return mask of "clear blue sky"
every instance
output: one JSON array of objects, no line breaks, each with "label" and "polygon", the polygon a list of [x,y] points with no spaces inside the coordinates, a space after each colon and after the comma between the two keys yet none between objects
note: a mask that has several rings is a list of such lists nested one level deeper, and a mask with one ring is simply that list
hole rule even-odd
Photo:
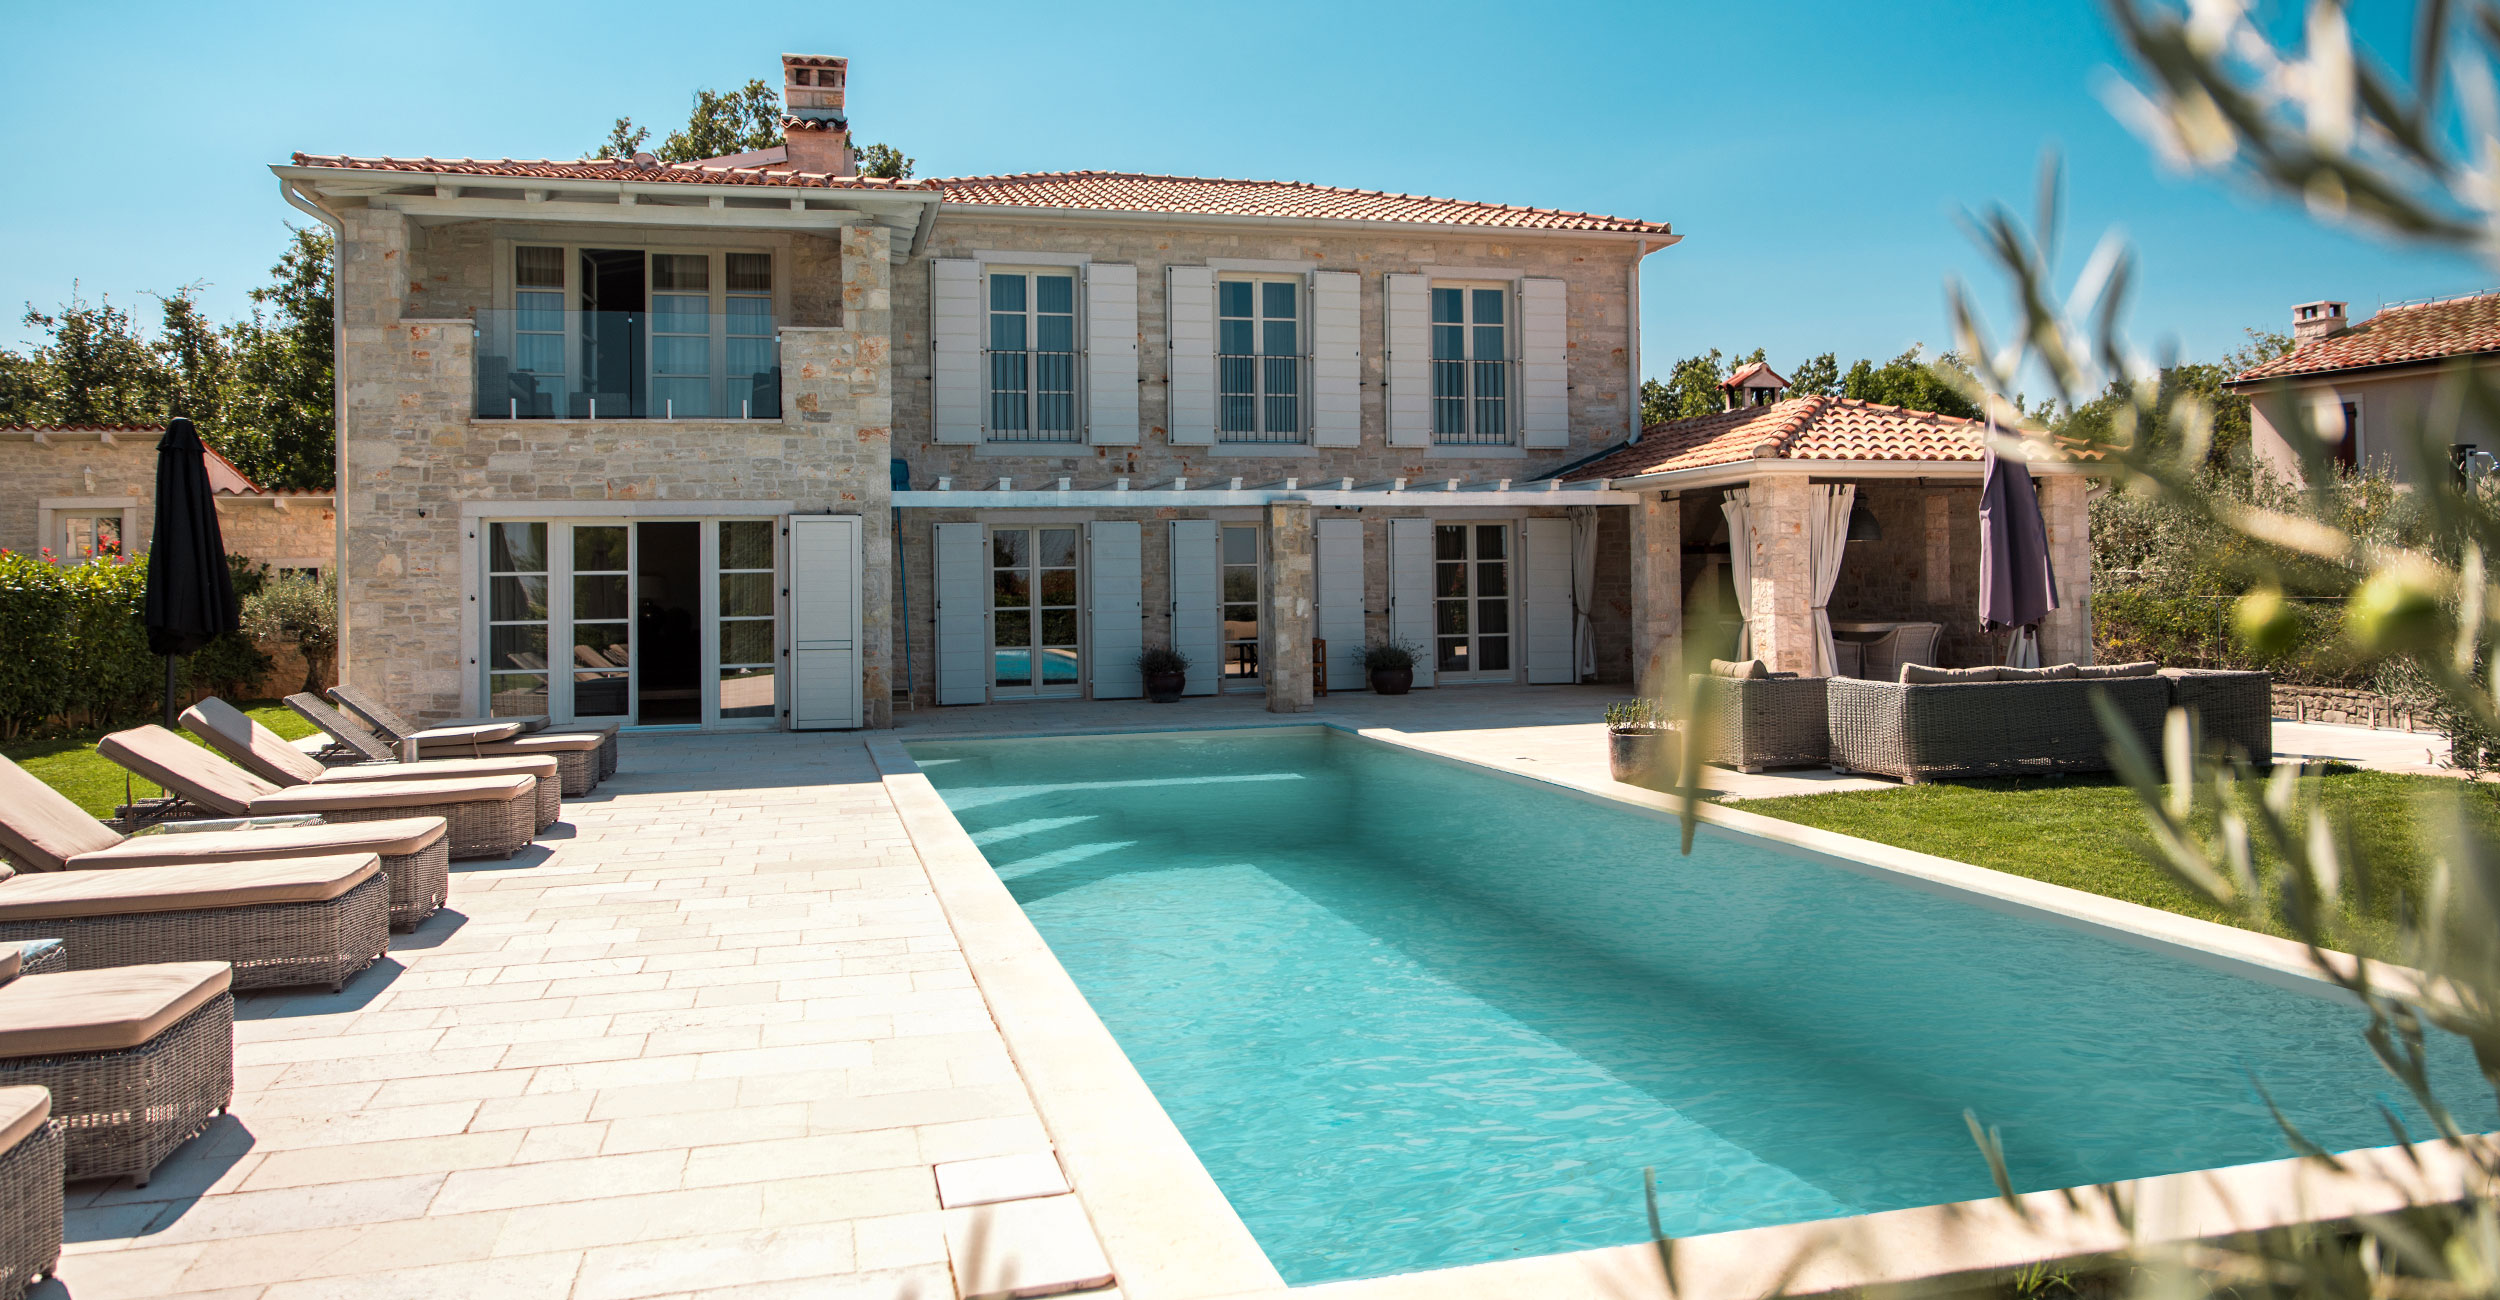
[{"label": "clear blue sky", "polygon": [[201,280],[212,316],[240,315],[294,218],[265,168],[294,151],[453,156],[578,157],[620,113],[663,129],[683,118],[691,90],[775,78],[783,50],[849,55],[851,116],[863,139],[900,144],[928,176],[1087,167],[1315,182],[1587,210],[1671,221],[1685,242],[1649,258],[1645,282],[1645,364],[1654,375],[1693,351],[1767,346],[1776,364],[1828,349],[1848,359],[1949,342],[1941,285],[1950,272],[1996,287],[1954,220],[1959,209],[2007,199],[2028,210],[2039,152],[2054,143],[2069,162],[2071,263],[2112,223],[2136,243],[2145,272],[2132,327],[2141,343],[2210,358],[2238,344],[2243,326],[2283,327],[2293,301],[2345,297],[2361,315],[2381,302],[2479,289],[2500,278],[2474,264],[2328,233],[2206,181],[2165,177],[2094,94],[2117,59],[2094,3],[1796,3],[1089,5],[988,4],[896,6],[495,3],[62,5],[0,0],[0,136],[11,143],[0,181],[0,341],[23,342],[22,303],[49,306],[79,290],[154,313],[143,293]]}]

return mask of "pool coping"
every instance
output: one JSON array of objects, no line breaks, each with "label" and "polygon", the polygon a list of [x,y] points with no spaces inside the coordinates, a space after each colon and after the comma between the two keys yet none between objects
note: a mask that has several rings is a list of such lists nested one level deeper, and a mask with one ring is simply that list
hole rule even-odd
[{"label": "pool coping", "polygon": [[[1984,1271],[2110,1251],[2134,1241],[2173,1241],[2392,1210],[2407,1202],[2460,1195],[2478,1175],[2458,1153],[2433,1145],[2341,1153],[2342,1171],[2300,1158],[2162,1175],[2112,1185],[2139,1207],[2133,1238],[2093,1189],[2045,1191],[2022,1196],[2023,1214],[1994,1199],[1723,1232],[1679,1240],[1672,1283],[1653,1244],[1598,1248],[1289,1289],[1104,1024],[905,747],[909,743],[1235,734],[1245,731],[1334,730],[1509,779],[1673,818],[1681,801],[1631,787],[1605,791],[1549,774],[1520,772],[1435,748],[1408,733],[1307,718],[1241,726],[872,739],[866,745],[1064,1165],[1130,1300],[1243,1300],[1292,1296],[1338,1300],[1667,1293],[1694,1300],[1748,1300],[1777,1291],[1800,1294]],[[2041,918],[2302,992],[2348,997],[2315,969],[2303,944],[1718,805],[1701,803],[1702,823],[1783,843],[1830,864],[2005,912]],[[2371,962],[2374,979],[2411,973]]]}]

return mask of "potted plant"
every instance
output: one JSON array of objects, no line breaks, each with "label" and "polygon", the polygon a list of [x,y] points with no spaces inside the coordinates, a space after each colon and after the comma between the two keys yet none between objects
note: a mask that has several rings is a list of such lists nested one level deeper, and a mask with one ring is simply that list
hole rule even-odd
[{"label": "potted plant", "polygon": [[1162,703],[1177,702],[1185,687],[1187,670],[1192,662],[1188,656],[1168,646],[1160,645],[1143,648],[1135,660],[1147,695],[1151,702]]},{"label": "potted plant", "polygon": [[1395,639],[1366,645],[1361,654],[1361,661],[1374,692],[1384,695],[1404,695],[1411,689],[1418,650],[1410,644]]},{"label": "potted plant", "polygon": [[1610,769],[1613,780],[1662,792],[1674,789],[1681,764],[1681,732],[1660,701],[1634,700],[1609,705],[1605,715],[1609,744]]}]

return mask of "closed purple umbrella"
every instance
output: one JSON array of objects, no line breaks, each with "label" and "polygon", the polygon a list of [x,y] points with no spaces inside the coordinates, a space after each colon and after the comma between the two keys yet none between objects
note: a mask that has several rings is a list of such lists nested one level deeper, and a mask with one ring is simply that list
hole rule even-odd
[{"label": "closed purple umbrella", "polygon": [[205,468],[203,443],[189,418],[172,418],[158,448],[154,526],[150,541],[143,617],[151,652],[166,656],[165,727],[175,727],[177,657],[195,653],[218,636],[239,628],[239,605],[227,565],[212,489]]},{"label": "closed purple umbrella", "polygon": [[1995,428],[1990,422],[1991,444],[1984,449],[1981,506],[1979,614],[1984,630],[2017,629],[2016,650],[2036,632],[2036,625],[2058,606],[2055,575],[2049,557],[2048,540],[2033,481],[2023,461],[2000,458],[1993,444]]}]

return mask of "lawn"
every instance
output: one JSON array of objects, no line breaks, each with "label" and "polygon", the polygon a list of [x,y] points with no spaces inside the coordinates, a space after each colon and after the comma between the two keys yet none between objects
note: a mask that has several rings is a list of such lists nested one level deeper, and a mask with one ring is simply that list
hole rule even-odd
[{"label": "lawn", "polygon": [[[125,771],[96,753],[95,742],[102,732],[56,738],[13,742],[0,746],[0,752],[47,784],[64,793],[94,817],[108,820],[125,798]],[[313,733],[313,727],[279,703],[264,701],[237,706],[274,733],[291,740]],[[127,788],[129,794],[149,798],[161,793],[152,783],[132,776]],[[186,731],[178,733],[200,743]]]},{"label": "lawn", "polygon": [[[2191,916],[2234,924],[2239,920],[2201,901],[2143,856],[2134,845],[2145,823],[2133,792],[2109,778],[2017,778],[1905,786],[1893,789],[1746,800],[1744,810]],[[2414,829],[2416,817],[2439,797],[2465,796],[2484,835],[2500,835],[2500,788],[2441,777],[2334,768],[2321,777],[2320,794],[2332,814],[2349,814],[2358,849],[2383,887],[2354,918],[2369,950],[2385,951],[2400,897],[2411,895],[2427,875],[2431,851]],[[2261,847],[2257,860],[2263,873],[2280,862]]]}]

